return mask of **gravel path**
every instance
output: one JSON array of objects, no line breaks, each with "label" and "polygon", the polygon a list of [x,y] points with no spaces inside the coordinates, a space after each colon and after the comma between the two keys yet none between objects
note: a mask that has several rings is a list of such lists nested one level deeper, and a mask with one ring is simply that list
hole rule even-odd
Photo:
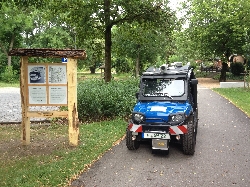
[{"label": "gravel path", "polygon": [[[20,88],[6,87],[4,88],[0,88],[0,101],[1,105],[0,110],[0,123],[4,124],[5,123],[20,123],[22,120],[21,111],[22,111],[21,107],[21,103]],[[43,107],[45,106],[40,107],[36,106],[37,107],[30,107],[30,110],[35,111],[51,110],[55,110],[55,107]],[[31,121],[43,121],[46,119],[44,118],[31,118]]]}]

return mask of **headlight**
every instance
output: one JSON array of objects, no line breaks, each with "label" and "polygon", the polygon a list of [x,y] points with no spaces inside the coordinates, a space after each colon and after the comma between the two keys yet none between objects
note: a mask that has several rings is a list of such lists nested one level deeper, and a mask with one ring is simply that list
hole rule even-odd
[{"label": "headlight", "polygon": [[132,121],[137,124],[139,124],[145,121],[145,116],[141,113],[132,113]]},{"label": "headlight", "polygon": [[183,114],[177,114],[169,116],[169,122],[174,124],[178,124],[184,121],[185,119],[185,115]]}]

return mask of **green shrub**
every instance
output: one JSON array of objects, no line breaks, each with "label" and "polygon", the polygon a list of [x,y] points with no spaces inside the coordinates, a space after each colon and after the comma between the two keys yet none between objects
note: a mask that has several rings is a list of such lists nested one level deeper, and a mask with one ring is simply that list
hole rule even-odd
[{"label": "green shrub", "polygon": [[6,66],[6,67],[3,73],[0,74],[0,80],[7,83],[14,83],[18,81],[18,79],[17,70],[13,70],[13,67],[11,66]]},{"label": "green shrub", "polygon": [[194,62],[191,62],[190,64],[191,68],[195,69],[194,70],[198,67],[196,66],[200,66],[196,64],[198,63]]},{"label": "green shrub", "polygon": [[231,63],[230,67],[231,69],[232,74],[237,76],[238,75],[239,75],[244,72],[244,65],[243,64],[239,62],[234,62],[236,63]]},{"label": "green shrub", "polygon": [[[215,80],[219,80],[221,75],[222,74],[217,74],[212,78]],[[228,71],[226,74],[227,76]]]},{"label": "green shrub", "polygon": [[209,72],[206,72],[196,71],[195,75],[197,79],[198,78],[204,78],[208,76],[209,74]]},{"label": "green shrub", "polygon": [[135,94],[138,90],[139,79],[132,78],[130,79],[122,80],[116,81],[118,80],[113,80],[109,83],[105,83],[103,79],[89,79],[82,82],[78,84],[78,116],[80,120],[100,120],[108,118],[121,117],[125,117],[130,114],[132,109],[136,102]]},{"label": "green shrub", "polygon": [[117,59],[113,62],[115,62],[114,65],[114,67],[117,73],[129,73],[131,71],[131,67],[129,66],[129,62],[125,59]]},{"label": "green shrub", "polygon": [[[230,72],[226,72],[226,80],[232,80],[243,81],[244,79],[244,75],[237,75],[239,76],[235,75],[234,75]],[[218,80],[219,80],[221,74],[220,73],[216,75],[213,77],[213,79]]]}]

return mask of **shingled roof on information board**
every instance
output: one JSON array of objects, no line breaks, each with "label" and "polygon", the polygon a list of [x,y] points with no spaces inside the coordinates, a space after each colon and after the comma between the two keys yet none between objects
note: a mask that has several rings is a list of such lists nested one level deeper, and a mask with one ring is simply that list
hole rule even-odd
[{"label": "shingled roof on information board", "polygon": [[86,59],[87,55],[85,50],[75,49],[60,49],[42,48],[38,49],[38,48],[29,49],[21,48],[16,48],[18,49],[13,49],[7,54],[10,56],[19,56],[38,57],[42,57],[47,58],[45,57],[58,58],[67,58],[82,59]]}]

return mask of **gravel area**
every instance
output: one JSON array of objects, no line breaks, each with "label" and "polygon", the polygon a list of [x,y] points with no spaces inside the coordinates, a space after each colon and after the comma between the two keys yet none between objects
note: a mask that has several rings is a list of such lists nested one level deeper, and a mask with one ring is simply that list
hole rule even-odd
[{"label": "gravel area", "polygon": [[217,80],[215,80],[211,78],[197,78],[198,80],[198,85],[203,86],[201,87],[212,88],[219,88],[220,86],[220,82]]},{"label": "gravel area", "polygon": [[[4,88],[0,88],[0,101],[1,105],[0,110],[0,123],[4,124],[5,123],[19,123],[22,121],[22,117],[21,112],[22,111],[21,107],[21,103],[20,88],[6,87]],[[55,110],[58,108],[56,107],[50,107],[41,106],[43,107],[38,106],[34,107],[30,107],[30,110],[33,111]],[[29,120],[33,121],[37,121],[37,122],[46,120],[46,118],[32,118]]]}]

